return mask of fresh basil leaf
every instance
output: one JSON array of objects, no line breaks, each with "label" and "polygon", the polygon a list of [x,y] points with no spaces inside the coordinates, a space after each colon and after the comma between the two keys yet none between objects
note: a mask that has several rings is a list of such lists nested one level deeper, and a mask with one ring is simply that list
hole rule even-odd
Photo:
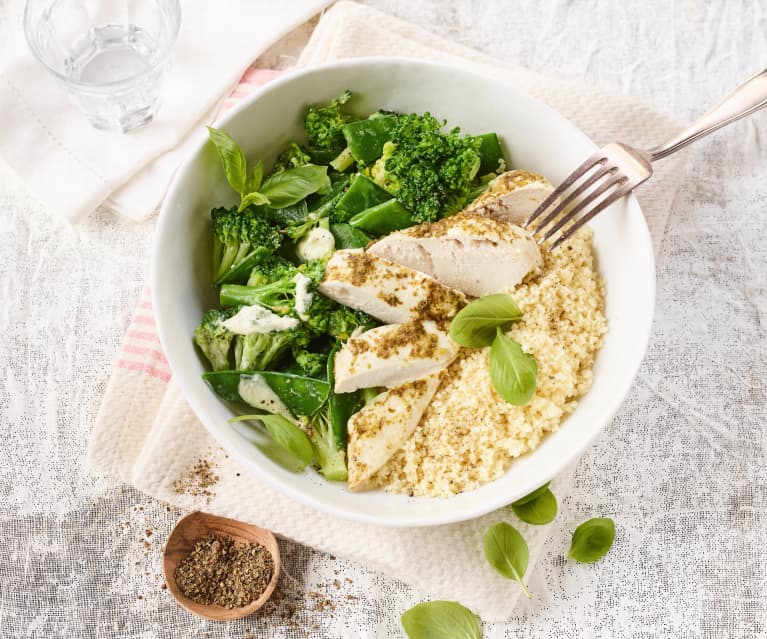
[{"label": "fresh basil leaf", "polygon": [[481,639],[482,634],[477,616],[464,606],[457,602],[437,600],[418,604],[401,615],[401,622],[406,633],[410,639]]},{"label": "fresh basil leaf", "polygon": [[611,518],[592,518],[579,525],[574,532],[568,557],[583,563],[590,563],[598,560],[608,552],[614,542],[615,532],[615,524]]},{"label": "fresh basil leaf", "polygon": [[330,180],[327,174],[327,167],[310,164],[302,166],[284,170],[266,178],[262,183],[260,191],[269,201],[269,205],[274,208],[282,208],[293,205],[315,192],[322,192],[330,188]]},{"label": "fresh basil leaf", "polygon": [[525,353],[517,342],[505,336],[500,327],[490,350],[490,375],[493,386],[497,393],[505,400],[514,405],[523,405],[530,401],[536,390],[537,378],[537,364],[535,359],[531,354]]},{"label": "fresh basil leaf", "polygon": [[243,196],[240,204],[238,208],[238,212],[242,211],[246,208],[251,205],[259,206],[269,204],[269,200],[261,193],[257,191],[254,191]]},{"label": "fresh basil leaf", "polygon": [[537,525],[542,525],[550,523],[556,516],[558,508],[556,498],[548,488],[534,499],[521,504],[513,503],[512,508],[517,517],[528,524]]},{"label": "fresh basil leaf", "polygon": [[301,463],[303,468],[313,460],[313,450],[311,442],[307,434],[302,430],[282,416],[270,414],[247,415],[231,418],[230,423],[241,421],[252,421],[256,420],[262,422],[269,434],[276,443],[289,452]]},{"label": "fresh basil leaf", "polygon": [[450,327],[450,337],[461,346],[475,348],[490,346],[494,341],[497,327],[505,328],[513,322],[521,319],[522,313],[512,298],[505,294],[493,294],[478,299],[470,303],[459,312],[452,321]]},{"label": "fresh basil leaf", "polygon": [[253,168],[250,175],[247,186],[247,192],[249,193],[254,192],[259,190],[261,186],[263,178],[263,162],[259,161]]},{"label": "fresh basil leaf", "polygon": [[549,488],[550,482],[546,482],[546,483],[530,493],[519,499],[515,501],[512,505],[521,505],[531,501],[535,499]]},{"label": "fresh basil leaf", "polygon": [[290,472],[300,472],[305,466],[290,453],[277,444],[270,438],[264,438],[262,431],[251,424],[247,424],[244,422],[239,422],[232,425],[234,430],[251,444],[258,448],[261,452],[275,463]]},{"label": "fresh basil leaf", "polygon": [[222,130],[211,127],[208,127],[209,137],[215,146],[223,166],[226,177],[232,188],[238,193],[244,195],[247,191],[247,183],[246,160],[244,155],[241,149],[229,134]]},{"label": "fresh basil leaf", "polygon": [[505,522],[498,522],[489,528],[484,537],[484,553],[487,560],[494,569],[505,578],[517,581],[528,598],[532,595],[522,581],[527,568],[529,557],[528,545],[522,535],[512,526]]}]

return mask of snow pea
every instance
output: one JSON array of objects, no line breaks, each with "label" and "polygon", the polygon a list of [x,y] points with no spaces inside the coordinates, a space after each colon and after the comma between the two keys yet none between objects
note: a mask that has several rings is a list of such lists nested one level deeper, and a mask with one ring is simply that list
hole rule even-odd
[{"label": "snow pea", "polygon": [[292,413],[298,416],[311,416],[324,404],[328,397],[330,386],[326,381],[298,375],[268,371],[254,373],[237,371],[218,371],[204,373],[203,378],[213,391],[225,400],[248,404],[239,394],[239,383],[242,378],[248,378],[261,377]]},{"label": "snow pea", "polygon": [[334,385],[334,355],[342,347],[339,340],[331,350],[328,360],[327,375],[330,389],[328,397],[328,415],[332,433],[338,447],[346,451],[347,446],[347,425],[349,418],[364,406],[364,401],[359,391],[347,393],[335,393],[333,389]]},{"label": "snow pea", "polygon": [[280,209],[276,209],[265,206],[259,206],[256,210],[256,215],[260,215],[281,227],[303,223],[307,220],[308,210],[306,200],[301,200],[295,204]]},{"label": "snow pea", "polygon": [[339,222],[346,222],[354,215],[377,204],[383,203],[391,198],[391,195],[368,178],[358,173],[353,179],[348,189],[335,205],[335,213],[332,220]]},{"label": "snow pea", "polygon": [[324,217],[330,214],[338,202],[344,191],[349,185],[351,178],[348,176],[341,176],[343,178],[333,181],[330,190],[326,193],[320,196],[310,196],[309,200],[311,212],[317,217]]},{"label": "snow pea", "polygon": [[489,173],[496,173],[498,170],[499,161],[505,159],[500,142],[496,133],[488,133],[475,137],[481,142],[478,151],[480,158],[480,167],[478,171],[478,175],[485,175]]},{"label": "snow pea", "polygon": [[397,120],[396,116],[377,113],[366,119],[352,122],[343,126],[343,134],[350,150],[356,161],[366,166],[372,164],[381,156],[384,144],[391,139]]},{"label": "snow pea", "polygon": [[330,224],[330,230],[334,237],[336,242],[336,249],[365,248],[370,242],[372,238],[362,231],[353,227],[347,223]]},{"label": "snow pea", "polygon": [[391,198],[385,202],[371,207],[356,214],[349,220],[349,224],[353,227],[359,228],[375,236],[382,236],[397,230],[409,227],[415,224],[409,211],[395,199]]}]

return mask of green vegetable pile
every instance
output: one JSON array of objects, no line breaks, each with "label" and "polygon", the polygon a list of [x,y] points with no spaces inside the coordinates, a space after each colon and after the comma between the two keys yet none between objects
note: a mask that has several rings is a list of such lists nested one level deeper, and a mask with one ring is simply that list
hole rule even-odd
[{"label": "green vegetable pile", "polygon": [[[327,479],[346,480],[346,422],[375,393],[362,391],[340,395],[333,393],[332,355],[354,332],[377,326],[373,318],[332,301],[317,291],[327,260],[334,250],[366,247],[373,239],[423,221],[435,220],[463,209],[506,164],[497,135],[463,136],[458,128],[445,130],[444,123],[428,113],[421,115],[379,111],[363,118],[351,111],[352,94],[347,91],[326,105],[309,106],[304,117],[305,140],[289,142],[267,174],[263,160],[249,166],[245,153],[227,132],[209,126],[208,130],[228,182],[240,199],[235,206],[214,208],[211,212],[212,259],[211,282],[218,290],[219,307],[206,312],[194,333],[194,340],[213,370],[202,377],[225,400],[262,411],[235,419],[253,422],[287,455],[285,463],[297,469],[313,463]],[[260,383],[256,394],[240,391]]]}]

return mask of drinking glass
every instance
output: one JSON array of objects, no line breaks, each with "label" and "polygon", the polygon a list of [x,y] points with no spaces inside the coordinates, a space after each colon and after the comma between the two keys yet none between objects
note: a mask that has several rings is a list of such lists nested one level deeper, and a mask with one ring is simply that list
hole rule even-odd
[{"label": "drinking glass", "polygon": [[31,52],[62,84],[70,98],[96,128],[126,132],[150,122],[159,108],[164,75],[170,66],[181,17],[179,0],[28,0],[24,17],[24,30]]}]

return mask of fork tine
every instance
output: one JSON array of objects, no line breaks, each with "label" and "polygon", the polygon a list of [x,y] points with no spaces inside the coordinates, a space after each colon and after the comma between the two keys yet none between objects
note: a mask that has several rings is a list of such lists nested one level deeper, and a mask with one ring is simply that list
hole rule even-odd
[{"label": "fork tine", "polygon": [[538,217],[568,188],[580,177],[596,165],[604,163],[607,159],[602,155],[601,151],[597,151],[588,158],[555,189],[539,206],[524,223],[522,227],[526,228]]},{"label": "fork tine", "polygon": [[534,234],[540,233],[544,228],[560,215],[573,200],[580,195],[587,189],[607,174],[613,172],[618,171],[616,167],[606,166],[591,175],[575,190],[571,193],[550,212],[536,227],[532,232]]},{"label": "fork tine", "polygon": [[578,219],[564,232],[552,244],[548,249],[549,253],[566,240],[585,224],[604,209],[630,192],[632,187],[629,183],[615,191],[602,201],[596,206]]},{"label": "fork tine", "polygon": [[538,242],[540,245],[551,237],[565,225],[574,219],[577,214],[583,209],[594,202],[616,185],[622,184],[629,179],[620,173],[617,177],[602,184],[569,211],[550,229],[546,233]]}]

